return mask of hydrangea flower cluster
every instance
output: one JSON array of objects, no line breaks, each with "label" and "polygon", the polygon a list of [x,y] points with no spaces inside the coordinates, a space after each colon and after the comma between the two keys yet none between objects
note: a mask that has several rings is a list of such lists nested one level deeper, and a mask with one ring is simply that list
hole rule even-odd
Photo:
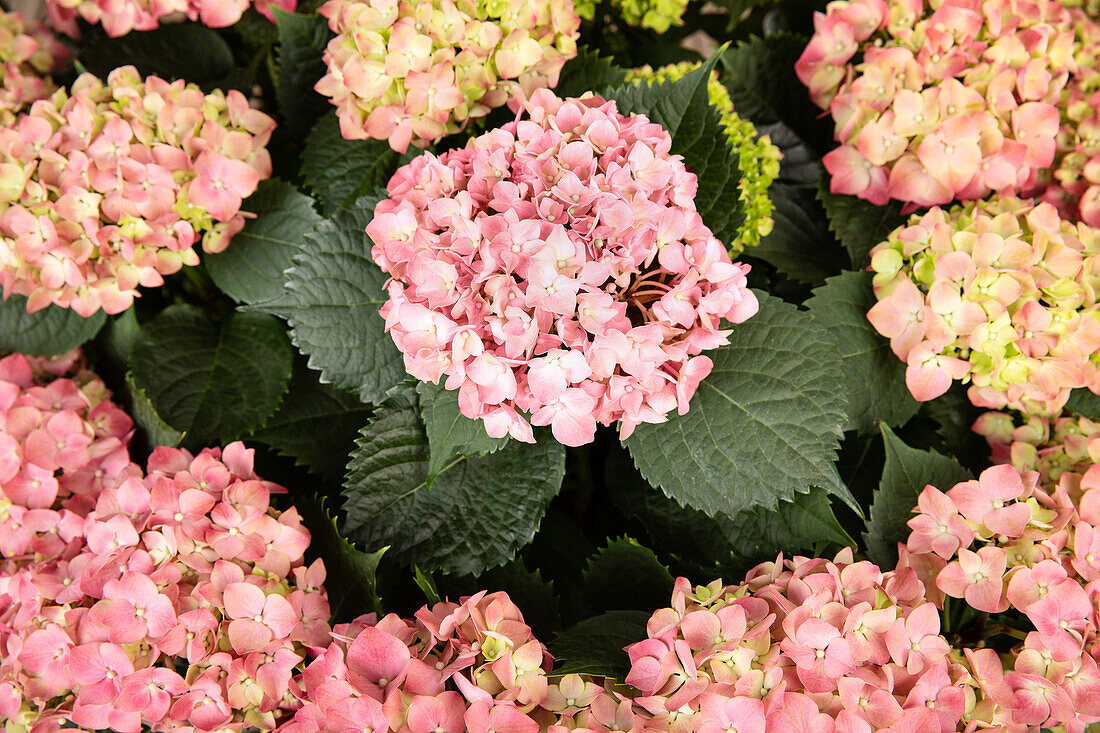
[{"label": "hydrangea flower cluster", "polygon": [[[1100,22],[1087,22],[1078,27],[1079,42],[1076,57],[1078,71],[1071,78],[1064,92],[1060,107],[1062,123],[1056,139],[1057,148],[1054,166],[1048,176],[1050,184],[1042,191],[1042,198],[1057,205],[1066,218],[1083,221],[1093,226],[1100,226]],[[1093,18],[1100,17],[1094,11]]]},{"label": "hydrangea flower cluster", "polygon": [[1038,0],[1024,4],[1001,0],[946,0],[929,4],[916,0],[837,0],[815,16],[815,33],[795,67],[815,102],[832,114],[838,147],[824,157],[834,193],[853,194],[880,205],[892,198],[921,207],[982,198],[991,192],[1034,195],[1040,171],[1053,165],[1060,118],[1058,106],[1069,76],[1077,72],[1078,31],[1093,25],[1082,11],[1068,9],[1056,0]]},{"label": "hydrangea flower cluster", "polygon": [[[737,239],[729,243],[730,257],[735,257],[748,246],[755,246],[772,231],[774,224],[772,216],[773,205],[768,195],[768,189],[779,173],[781,153],[767,135],[759,135],[753,124],[736,113],[728,90],[721,82],[715,70],[708,81],[709,102],[719,111],[727,139],[738,156],[741,174],[740,199],[746,215],[746,220]],[[656,83],[679,80],[698,67],[699,63],[683,62],[654,69],[646,66],[628,71],[627,81]]]},{"label": "hydrangea flower cluster", "polygon": [[871,251],[876,302],[867,317],[878,332],[890,339],[893,352],[907,364],[906,383],[916,400],[929,400],[945,393],[954,379],[970,382],[969,399],[977,406],[996,408],[1007,406],[1028,413],[1056,414],[1065,403],[1072,388],[1087,386],[1100,391],[1100,310],[1097,305],[1096,287],[1100,264],[1100,230],[1062,220],[1051,204],[997,197],[944,210],[936,207],[923,215],[916,215]]},{"label": "hydrangea flower cluster", "polygon": [[[270,493],[283,490],[253,474],[252,451],[235,442],[224,449],[206,449],[196,457],[181,449],[157,448],[151,457],[145,479],[136,466],[104,487],[85,516],[76,500],[62,500],[58,511],[42,505],[48,492],[15,486],[28,509],[18,514],[10,507],[3,552],[7,572],[0,576],[0,646],[6,650],[0,666],[0,715],[22,729],[46,730],[71,721],[82,728],[137,733],[143,729],[209,731],[245,727],[272,730],[298,707],[289,682],[304,660],[306,647],[322,646],[329,640],[329,608],[322,584],[326,573],[319,560],[307,568],[301,560],[311,537],[293,508],[280,514],[269,506]],[[82,448],[84,433],[64,429],[54,416],[44,428],[58,433],[49,437],[55,463],[63,465]],[[5,430],[19,428],[9,416]]]},{"label": "hydrangea flower cluster", "polygon": [[991,446],[993,464],[1011,463],[1018,471],[1038,471],[1042,486],[1058,482],[1064,473],[1084,474],[1093,464],[1100,463],[1100,423],[1078,415],[1064,414],[1054,419],[1035,415],[1027,416],[1023,424],[1017,424],[1019,418],[1004,412],[988,412],[979,417],[973,425],[974,431],[983,436]]},{"label": "hydrangea flower cluster", "polygon": [[330,41],[323,56],[329,71],[316,85],[317,92],[329,97],[337,109],[344,138],[387,140],[393,149],[404,154],[410,144],[420,147],[465,128],[469,122],[510,101],[529,96],[535,89],[556,85],[563,63],[576,55],[576,38],[580,21],[570,0],[539,2],[535,0],[329,0],[320,8],[336,37]]},{"label": "hydrangea flower cluster", "polygon": [[670,27],[683,25],[682,17],[688,4],[688,0],[612,0],[612,4],[617,6],[621,17],[628,25],[637,26],[650,29],[660,34],[666,32]]},{"label": "hydrangea flower cluster", "polygon": [[940,615],[911,566],[884,573],[870,562],[854,562],[848,548],[833,561],[801,557],[762,564],[750,571],[742,584],[725,586],[719,581],[693,589],[683,577],[676,582],[671,606],[654,613],[647,624],[648,638],[627,648],[632,665],[626,680],[643,694],[632,701],[638,722],[631,730],[712,733],[733,730],[743,732],[802,731],[851,733],[972,730],[992,723],[1008,700],[992,698],[986,688],[985,671],[1001,666],[994,651],[953,652],[940,632]]},{"label": "hydrangea flower cluster", "polygon": [[420,156],[396,172],[366,231],[374,242],[371,258],[392,276],[382,314],[412,376],[458,390],[461,413],[484,421],[488,434],[533,442],[532,425],[551,425],[555,438],[569,446],[591,442],[597,424],[620,423],[624,439],[641,422],[661,422],[672,408],[684,413],[699,382],[712,370],[711,359],[697,354],[729,342],[722,319],[739,324],[757,312],[758,302],[746,285],[747,266],[733,263],[694,208],[697,179],[670,150],[671,138],[660,126],[639,115],[624,116],[602,98],[561,99],[541,89],[525,104],[529,117],[477,137],[462,149]]},{"label": "hydrangea flower cluster", "polygon": [[10,126],[16,115],[35,101],[49,96],[57,88],[48,74],[58,69],[70,54],[54,37],[47,26],[33,19],[24,19],[21,14],[0,11],[0,125]]},{"label": "hydrangea flower cluster", "polygon": [[252,109],[239,91],[203,93],[197,86],[150,77],[143,80],[132,66],[114,70],[105,83],[90,74],[81,75],[69,92],[60,89],[50,99],[37,101],[13,126],[0,130],[0,290],[29,296],[28,310],[35,311],[52,303],[69,308],[86,317],[101,309],[115,314],[130,307],[138,286],[160,286],[164,276],[199,261],[194,245],[201,240],[205,252],[220,252],[244,225],[241,203],[272,170],[266,146],[275,124],[269,116]]},{"label": "hydrangea flower cluster", "polygon": [[134,31],[147,31],[159,27],[160,23],[185,16],[192,21],[198,21],[208,26],[218,28],[231,26],[239,21],[245,11],[252,7],[274,23],[273,7],[292,13],[297,5],[297,0],[213,0],[46,0],[48,19],[53,28],[73,38],[81,38],[78,21],[102,26],[109,37],[119,37]]},{"label": "hydrangea flower cluster", "polygon": [[1039,474],[1005,464],[986,469],[978,479],[957,484],[945,493],[930,485],[921,493],[907,544],[899,547],[903,562],[919,567],[933,599],[942,606],[946,597],[963,600],[972,609],[995,614],[1010,610],[1026,616],[1025,628],[1016,631],[1018,615],[1007,621],[1008,627],[989,626],[987,634],[1003,633],[1023,639],[1004,659],[1005,674],[993,683],[1016,702],[1010,720],[1015,727],[1065,725],[1067,730],[1083,731],[1086,724],[1100,722],[1100,678],[1095,595],[1100,569],[1100,466],[1093,466],[1082,475],[1065,472],[1050,489],[1039,485]]},{"label": "hydrangea flower cluster", "polygon": [[412,620],[390,614],[379,620],[373,613],[333,628],[332,643],[306,668],[297,682],[303,704],[292,721],[280,728],[280,733],[341,733],[352,730],[369,730],[375,733],[490,733],[539,733],[539,724],[529,714],[548,697],[547,672],[552,662],[543,645],[534,638],[521,613],[504,592],[481,592],[457,602],[443,602],[417,612]]}]

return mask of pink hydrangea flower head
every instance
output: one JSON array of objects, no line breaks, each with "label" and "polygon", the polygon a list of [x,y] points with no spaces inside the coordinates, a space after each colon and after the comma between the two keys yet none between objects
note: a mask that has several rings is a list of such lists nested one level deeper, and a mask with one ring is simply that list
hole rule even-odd
[{"label": "pink hydrangea flower head", "polygon": [[86,317],[101,309],[114,314],[129,308],[140,286],[159,286],[164,276],[198,263],[197,243],[207,252],[220,252],[244,225],[242,202],[272,170],[266,146],[275,122],[262,112],[251,110],[241,92],[203,94],[196,86],[149,77],[143,80],[132,66],[114,70],[104,82],[89,74],[82,75],[68,92],[61,90],[33,105],[14,125],[0,131],[0,169],[11,173],[0,186],[0,294],[26,294],[30,312],[54,304],[69,308]]},{"label": "pink hydrangea flower head", "polygon": [[969,383],[968,397],[977,406],[997,408],[1006,406],[1029,414],[1048,415],[1058,413],[1074,388],[1087,387],[1100,393],[1100,310],[1092,283],[1100,260],[1100,229],[1064,220],[1051,204],[1005,196],[915,215],[871,250],[876,302],[867,317],[878,332],[890,339],[895,354],[907,363],[906,382],[914,398],[927,401],[945,393],[954,381]]},{"label": "pink hydrangea flower head", "polygon": [[249,8],[253,7],[269,20],[274,21],[272,6],[291,13],[296,9],[298,0],[188,0],[58,0],[45,0],[49,23],[54,29],[76,39],[81,37],[78,21],[101,26],[111,38],[125,35],[131,32],[153,30],[163,23],[171,23],[186,17],[210,27],[219,28],[235,25]]},{"label": "pink hydrangea flower head", "polygon": [[683,415],[694,392],[713,364],[700,352],[728,343],[728,323],[740,323],[755,314],[759,304],[745,282],[749,266],[731,263],[723,245],[707,230],[693,204],[697,181],[678,157],[669,155],[671,140],[664,130],[641,116],[623,116],[599,97],[563,100],[541,89],[525,105],[528,117],[473,139],[467,147],[437,156],[424,154],[399,170],[389,183],[389,198],[379,203],[367,231],[373,240],[372,257],[391,276],[388,301],[380,311],[411,375],[458,391],[462,414],[483,420],[488,433],[533,442],[531,425],[550,425],[557,440],[573,446],[592,441],[596,425],[619,423],[625,439],[638,424],[661,422],[673,408]]},{"label": "pink hydrangea flower head", "polygon": [[[1078,104],[1075,118],[1059,121],[1067,99],[1082,103],[1095,87],[1089,61],[1095,59],[1100,27],[1082,11],[1071,9],[1054,0],[1043,0],[1022,11],[1006,1],[953,0],[922,4],[896,0],[837,0],[815,15],[815,32],[795,67],[815,103],[832,114],[838,148],[824,157],[834,193],[852,194],[881,205],[892,197],[916,207],[943,205],[952,201],[980,199],[991,193],[1035,195],[1047,188],[1048,169],[1059,166],[1068,182],[1080,168],[1055,162],[1072,154],[1078,132],[1087,135],[1085,104]],[[1086,199],[1088,186],[1075,183],[1052,192],[1052,200],[1067,197],[1092,210]]]},{"label": "pink hydrangea flower head", "polygon": [[576,39],[580,21],[570,0],[555,0],[543,3],[525,0],[432,3],[425,0],[398,3],[385,0],[329,0],[320,8],[336,37],[330,41],[323,56],[329,71],[315,87],[337,107],[342,134],[348,139],[386,139],[394,150],[404,153],[410,144],[419,147],[464,129],[468,123],[509,102],[523,100],[539,88],[554,87],[564,62],[576,55]]}]

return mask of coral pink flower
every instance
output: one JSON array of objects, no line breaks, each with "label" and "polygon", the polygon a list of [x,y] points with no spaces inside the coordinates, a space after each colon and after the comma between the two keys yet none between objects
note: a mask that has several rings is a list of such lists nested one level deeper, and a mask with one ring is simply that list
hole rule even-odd
[{"label": "coral pink flower", "polygon": [[263,649],[272,639],[286,637],[297,622],[297,615],[284,597],[276,594],[266,595],[259,587],[242,582],[229,584],[223,593],[226,613],[232,620],[228,628],[229,639],[238,655]]},{"label": "coral pink flower", "polygon": [[997,613],[1008,609],[1008,601],[1004,594],[1003,579],[1007,563],[1007,555],[1003,549],[990,546],[979,548],[977,552],[964,549],[959,550],[958,559],[948,564],[938,577],[936,583],[939,588],[952,597],[965,598],[968,604],[979,610],[991,613]]}]

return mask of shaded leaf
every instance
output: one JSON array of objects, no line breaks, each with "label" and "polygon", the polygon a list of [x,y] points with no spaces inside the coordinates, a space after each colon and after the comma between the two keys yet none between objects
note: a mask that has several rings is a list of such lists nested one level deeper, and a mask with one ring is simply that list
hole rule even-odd
[{"label": "shaded leaf", "polygon": [[591,558],[584,572],[584,579],[590,600],[598,610],[628,609],[651,610],[666,605],[673,589],[674,578],[652,550],[642,546],[633,539],[624,537],[611,541]]},{"label": "shaded leaf", "polygon": [[1066,404],[1064,409],[1069,412],[1083,416],[1091,420],[1100,420],[1100,396],[1092,392],[1086,388],[1079,388],[1071,391],[1069,399]]},{"label": "shaded leaf", "polygon": [[45,356],[56,356],[67,352],[93,339],[107,320],[106,314],[101,310],[86,319],[70,309],[52,305],[33,313],[27,314],[27,297],[20,295],[12,295],[5,300],[0,301],[0,352],[16,352],[28,355]]},{"label": "shaded leaf", "polygon": [[184,438],[184,433],[176,430],[162,420],[143,390],[134,384],[132,375],[127,374],[126,381],[130,396],[130,412],[136,426],[145,433],[148,448],[159,446],[177,447]]},{"label": "shaded leaf", "polygon": [[459,409],[457,390],[446,390],[443,386],[420,381],[415,388],[419,397],[419,408],[424,424],[430,452],[428,471],[429,477],[434,477],[451,458],[457,455],[486,455],[502,448],[508,441],[507,437],[495,439],[488,436],[481,420],[472,420],[462,415]]},{"label": "shaded leaf", "polygon": [[348,620],[372,611],[380,615],[385,613],[377,591],[376,576],[378,565],[387,548],[385,547],[370,553],[362,551],[338,532],[336,518],[327,508],[324,500],[314,496],[297,500],[295,504],[311,534],[310,551],[324,561],[327,577],[326,588],[333,618]]},{"label": "shaded leaf", "polygon": [[281,297],[262,306],[289,321],[291,341],[309,358],[309,366],[321,372],[321,381],[358,394],[362,401],[376,404],[383,401],[388,391],[404,379],[406,374],[401,354],[384,328],[386,324],[378,311],[388,298],[383,286],[387,277],[370,258],[371,242],[364,230],[372,215],[377,198],[364,198],[333,219],[324,221],[305,236],[306,244],[284,275],[284,290]]},{"label": "shaded leaf", "polygon": [[819,284],[829,277],[840,273],[844,256],[826,225],[826,219],[819,204],[814,198],[814,189],[777,182],[769,188],[769,195],[774,204],[773,217],[775,223],[772,231],[756,246],[745,253],[769,263],[782,273],[800,282]]},{"label": "shaded leaf", "polygon": [[608,677],[622,682],[630,670],[630,662],[624,647],[647,638],[646,624],[651,614],[643,611],[629,610],[614,610],[580,622],[558,634],[548,646],[556,661],[554,670],[550,674],[555,677],[571,674],[586,674]]},{"label": "shaded leaf", "polygon": [[209,89],[235,72],[237,68],[231,49],[220,33],[199,23],[187,22],[167,25],[148,31],[134,31],[118,38],[111,39],[97,29],[85,42],[78,53],[78,60],[90,71],[103,80],[116,67],[134,65],[143,76],[155,75],[170,81],[181,78]]},{"label": "shaded leaf", "polygon": [[559,491],[564,473],[564,448],[541,432],[541,441],[534,445],[511,441],[501,450],[485,457],[454,456],[428,484],[429,446],[412,390],[401,390],[376,411],[357,442],[344,487],[346,519],[343,533],[370,548],[390,544],[393,557],[403,563],[451,574],[477,573],[512,560],[517,550],[531,540],[551,499]]},{"label": "shaded leaf", "polygon": [[867,311],[877,302],[871,286],[872,272],[847,272],[827,280],[825,285],[816,289],[806,305],[816,321],[836,340],[843,362],[843,381],[849,400],[847,429],[869,432],[876,430],[879,420],[895,427],[903,424],[916,414],[921,406],[910,394],[905,381],[906,366],[891,350],[889,341],[877,333],[866,318]]},{"label": "shaded leaf", "polygon": [[306,139],[304,151],[301,156],[301,174],[306,184],[330,215],[350,206],[360,198],[385,185],[398,167],[401,156],[390,148],[387,142],[376,140],[348,140],[343,137],[335,114],[326,114],[316,123]]},{"label": "shaded leaf", "polygon": [[833,341],[806,313],[760,292],[760,313],[734,328],[730,344],[707,353],[715,364],[712,372],[700,385],[685,415],[670,415],[666,424],[642,424],[625,443],[642,475],[676,501],[711,515],[719,513],[732,517],[755,506],[774,510],[779,500],[792,500],[816,485],[855,505],[833,466],[846,415],[846,398],[835,386],[842,381],[840,355]]},{"label": "shaded leaf", "polygon": [[918,450],[910,447],[900,440],[888,426],[883,425],[882,430],[886,454],[886,461],[879,487],[875,494],[864,538],[869,558],[881,567],[895,567],[897,560],[896,544],[907,538],[910,531],[906,523],[912,518],[919,495],[926,485],[930,484],[945,492],[958,482],[972,479],[971,474],[953,459],[935,452]]},{"label": "shaded leaf", "polygon": [[318,15],[306,15],[286,12],[278,8],[273,8],[278,28],[278,95],[281,108],[291,134],[295,136],[304,135],[315,120],[333,109],[326,99],[314,91],[314,86],[327,72],[322,56],[331,34],[326,19]]},{"label": "shaded leaf", "polygon": [[130,362],[133,386],[145,393],[156,414],[170,427],[186,434],[185,443],[188,447],[202,446],[229,441],[260,427],[277,408],[286,391],[292,368],[292,351],[281,323],[273,317],[258,313],[235,313],[224,321],[216,322],[196,306],[170,306],[144,326],[133,345]]},{"label": "shaded leaf", "polygon": [[579,97],[586,92],[601,93],[626,83],[626,69],[616,65],[610,57],[600,56],[598,50],[581,44],[577,50],[577,55],[565,63],[560,74],[558,83],[554,88],[554,93],[560,97]]},{"label": "shaded leaf", "polygon": [[905,224],[907,218],[901,215],[901,204],[893,201],[884,206],[877,206],[857,197],[831,193],[822,187],[816,194],[828,217],[829,226],[848,253],[853,268],[863,269],[870,265],[870,252],[873,247],[886,240],[891,231]]},{"label": "shaded leaf", "polygon": [[206,257],[204,262],[207,272],[218,288],[238,302],[259,303],[278,298],[283,292],[283,271],[292,265],[292,256],[302,250],[306,235],[321,223],[321,218],[313,208],[313,200],[288,183],[273,179],[261,183],[257,191],[243,203],[242,210],[257,215],[246,221],[244,229],[234,237],[230,247],[221,253]]},{"label": "shaded leaf", "polygon": [[307,368],[301,361],[296,361],[288,392],[275,414],[268,419],[263,427],[253,432],[251,437],[274,448],[280,454],[294,459],[296,463],[336,484],[342,481],[356,439],[372,413],[372,408],[362,403],[353,395],[319,382],[317,372]]}]

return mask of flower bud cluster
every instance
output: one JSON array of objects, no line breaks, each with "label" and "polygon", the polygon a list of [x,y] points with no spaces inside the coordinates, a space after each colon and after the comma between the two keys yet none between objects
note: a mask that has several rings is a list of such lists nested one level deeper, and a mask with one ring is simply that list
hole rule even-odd
[{"label": "flower bud cluster", "polygon": [[462,414],[484,420],[488,434],[533,442],[531,425],[550,425],[557,440],[572,446],[592,441],[597,423],[620,423],[624,439],[641,422],[663,422],[668,411],[686,412],[689,400],[713,363],[699,353],[729,343],[722,318],[737,324],[756,314],[758,302],[746,285],[747,266],[733,263],[694,208],[697,179],[670,150],[671,140],[667,132],[641,115],[624,116],[599,97],[563,100],[541,89],[525,104],[529,118],[507,124],[439,157],[425,153],[397,171],[367,230],[374,243],[372,259],[392,277],[382,315],[411,375],[458,391]]},{"label": "flower bud cluster", "polygon": [[556,85],[563,63],[576,55],[576,37],[580,21],[570,0],[353,0],[329,0],[320,8],[336,37],[330,41],[323,56],[329,71],[315,87],[337,107],[344,138],[387,140],[393,149],[404,154],[410,143],[419,147],[464,129],[469,122],[510,101],[528,96],[536,89]]},{"label": "flower bud cluster", "polygon": [[149,459],[147,476],[128,456],[132,420],[110,402],[104,385],[87,372],[45,380],[43,370],[62,371],[74,364],[74,358],[37,364],[15,354],[0,360],[0,649],[0,716],[11,731],[56,730],[61,724],[131,733],[144,729],[208,731],[240,726],[272,730],[299,706],[289,683],[304,661],[305,649],[329,643],[329,608],[322,584],[326,575],[320,560],[307,568],[301,560],[311,537],[294,509],[279,513],[270,507],[269,495],[283,489],[254,475],[251,451],[238,442],[194,456],[181,449],[157,448]]},{"label": "flower bud cluster", "polygon": [[[767,135],[760,136],[750,120],[742,119],[735,111],[728,90],[721,82],[715,70],[708,81],[708,95],[711,104],[719,111],[727,139],[738,156],[741,175],[739,184],[740,198],[746,217],[738,238],[728,244],[731,257],[736,257],[748,246],[755,246],[772,231],[774,224],[772,216],[773,205],[768,195],[768,189],[779,173],[781,153]],[[646,65],[628,72],[627,81],[657,83],[679,80],[698,67],[699,63],[683,62],[654,69]]]},{"label": "flower bud cluster", "polygon": [[682,17],[687,7],[688,0],[612,0],[612,4],[617,7],[623,21],[632,26],[647,28],[652,30],[659,34],[667,31],[670,27],[683,25]]},{"label": "flower bud cluster", "polygon": [[1040,485],[1038,473],[1003,464],[984,470],[977,480],[961,482],[944,493],[929,484],[920,495],[907,544],[898,546],[903,562],[919,569],[932,598],[943,608],[947,598],[961,599],[973,610],[996,614],[1011,610],[1014,615],[993,618],[1010,626],[986,625],[989,638],[1001,632],[1022,639],[1003,659],[1004,674],[985,681],[989,694],[1001,710],[997,720],[1007,730],[1031,730],[1062,725],[1081,732],[1086,724],[1100,722],[1100,679],[1096,597],[1100,587],[1100,466],[1091,466],[1083,475],[1064,471],[1056,482]]},{"label": "flower bud cluster", "polygon": [[57,88],[48,74],[58,69],[70,54],[54,37],[47,26],[33,19],[24,19],[21,14],[0,11],[0,125],[10,126],[16,115],[35,101],[49,96]]},{"label": "flower bud cluster", "polygon": [[504,731],[511,733],[539,733],[539,723],[529,715],[546,699],[548,688],[546,673],[552,660],[524,622],[520,611],[504,592],[481,592],[457,602],[443,602],[419,610],[411,620],[391,614],[379,619],[373,613],[333,628],[332,643],[306,668],[297,682],[303,704],[292,721],[280,728],[280,733],[341,733],[350,729],[387,733],[450,733]]},{"label": "flower bud cluster", "polygon": [[1100,463],[1100,423],[1078,415],[1064,414],[1058,417],[1050,418],[1035,415],[1027,416],[1023,424],[1016,425],[1020,417],[1001,412],[989,412],[980,416],[973,425],[973,430],[984,437],[990,445],[993,464],[1010,463],[1019,471],[1038,471],[1042,485],[1058,482],[1064,473],[1084,474],[1093,463]]},{"label": "flower bud cluster", "polygon": [[834,561],[801,557],[762,564],[750,571],[742,584],[725,586],[719,581],[693,589],[683,577],[676,582],[671,606],[654,613],[647,624],[649,638],[627,647],[632,666],[626,681],[642,693],[632,701],[637,722],[630,730],[693,733],[800,731],[852,733],[971,730],[992,705],[975,670],[986,666],[1001,667],[991,649],[965,655],[952,651],[940,630],[939,612],[911,567],[884,572],[868,561],[854,562],[847,548]]},{"label": "flower bud cluster", "polygon": [[1022,5],[1008,0],[945,0],[927,3],[916,0],[837,0],[815,15],[815,33],[795,67],[815,102],[832,114],[838,147],[824,157],[834,193],[853,194],[880,205],[892,198],[922,207],[982,198],[991,193],[1034,195],[1041,170],[1053,165],[1060,120],[1059,107],[1068,79],[1078,71],[1079,34],[1092,34],[1094,23],[1082,11],[1069,9],[1056,0],[1039,0]]},{"label": "flower bud cluster", "polygon": [[201,240],[205,252],[220,252],[244,225],[241,203],[272,170],[266,146],[275,121],[250,107],[239,91],[204,93],[196,86],[149,77],[143,80],[132,66],[114,70],[105,83],[90,74],[81,75],[70,91],[60,90],[49,99],[38,101],[10,127],[0,129],[0,288],[6,296],[15,293],[28,296],[28,310],[35,311],[52,303],[70,308],[86,318],[100,309],[116,314],[130,307],[138,286],[153,287],[163,284],[162,276],[199,262],[194,246]]},{"label": "flower bud cluster", "polygon": [[274,22],[272,7],[293,13],[297,5],[297,0],[215,0],[214,0],[45,0],[49,24],[56,30],[74,38],[80,38],[81,34],[78,21],[101,26],[109,37],[119,37],[134,31],[147,31],[157,28],[161,23],[185,16],[192,21],[198,21],[207,26],[218,28],[231,26],[239,21],[244,13],[252,6],[264,16]]},{"label": "flower bud cluster", "polygon": [[943,210],[936,206],[923,216],[916,215],[871,251],[876,302],[867,317],[878,332],[890,339],[893,352],[907,364],[906,382],[915,399],[928,400],[945,393],[954,379],[970,383],[969,398],[977,406],[997,408],[1007,406],[1026,413],[1056,414],[1066,402],[1071,389],[1086,386],[1100,391],[1100,314],[1096,294],[1100,278],[1100,229],[1062,220],[1051,204],[996,197]]}]

